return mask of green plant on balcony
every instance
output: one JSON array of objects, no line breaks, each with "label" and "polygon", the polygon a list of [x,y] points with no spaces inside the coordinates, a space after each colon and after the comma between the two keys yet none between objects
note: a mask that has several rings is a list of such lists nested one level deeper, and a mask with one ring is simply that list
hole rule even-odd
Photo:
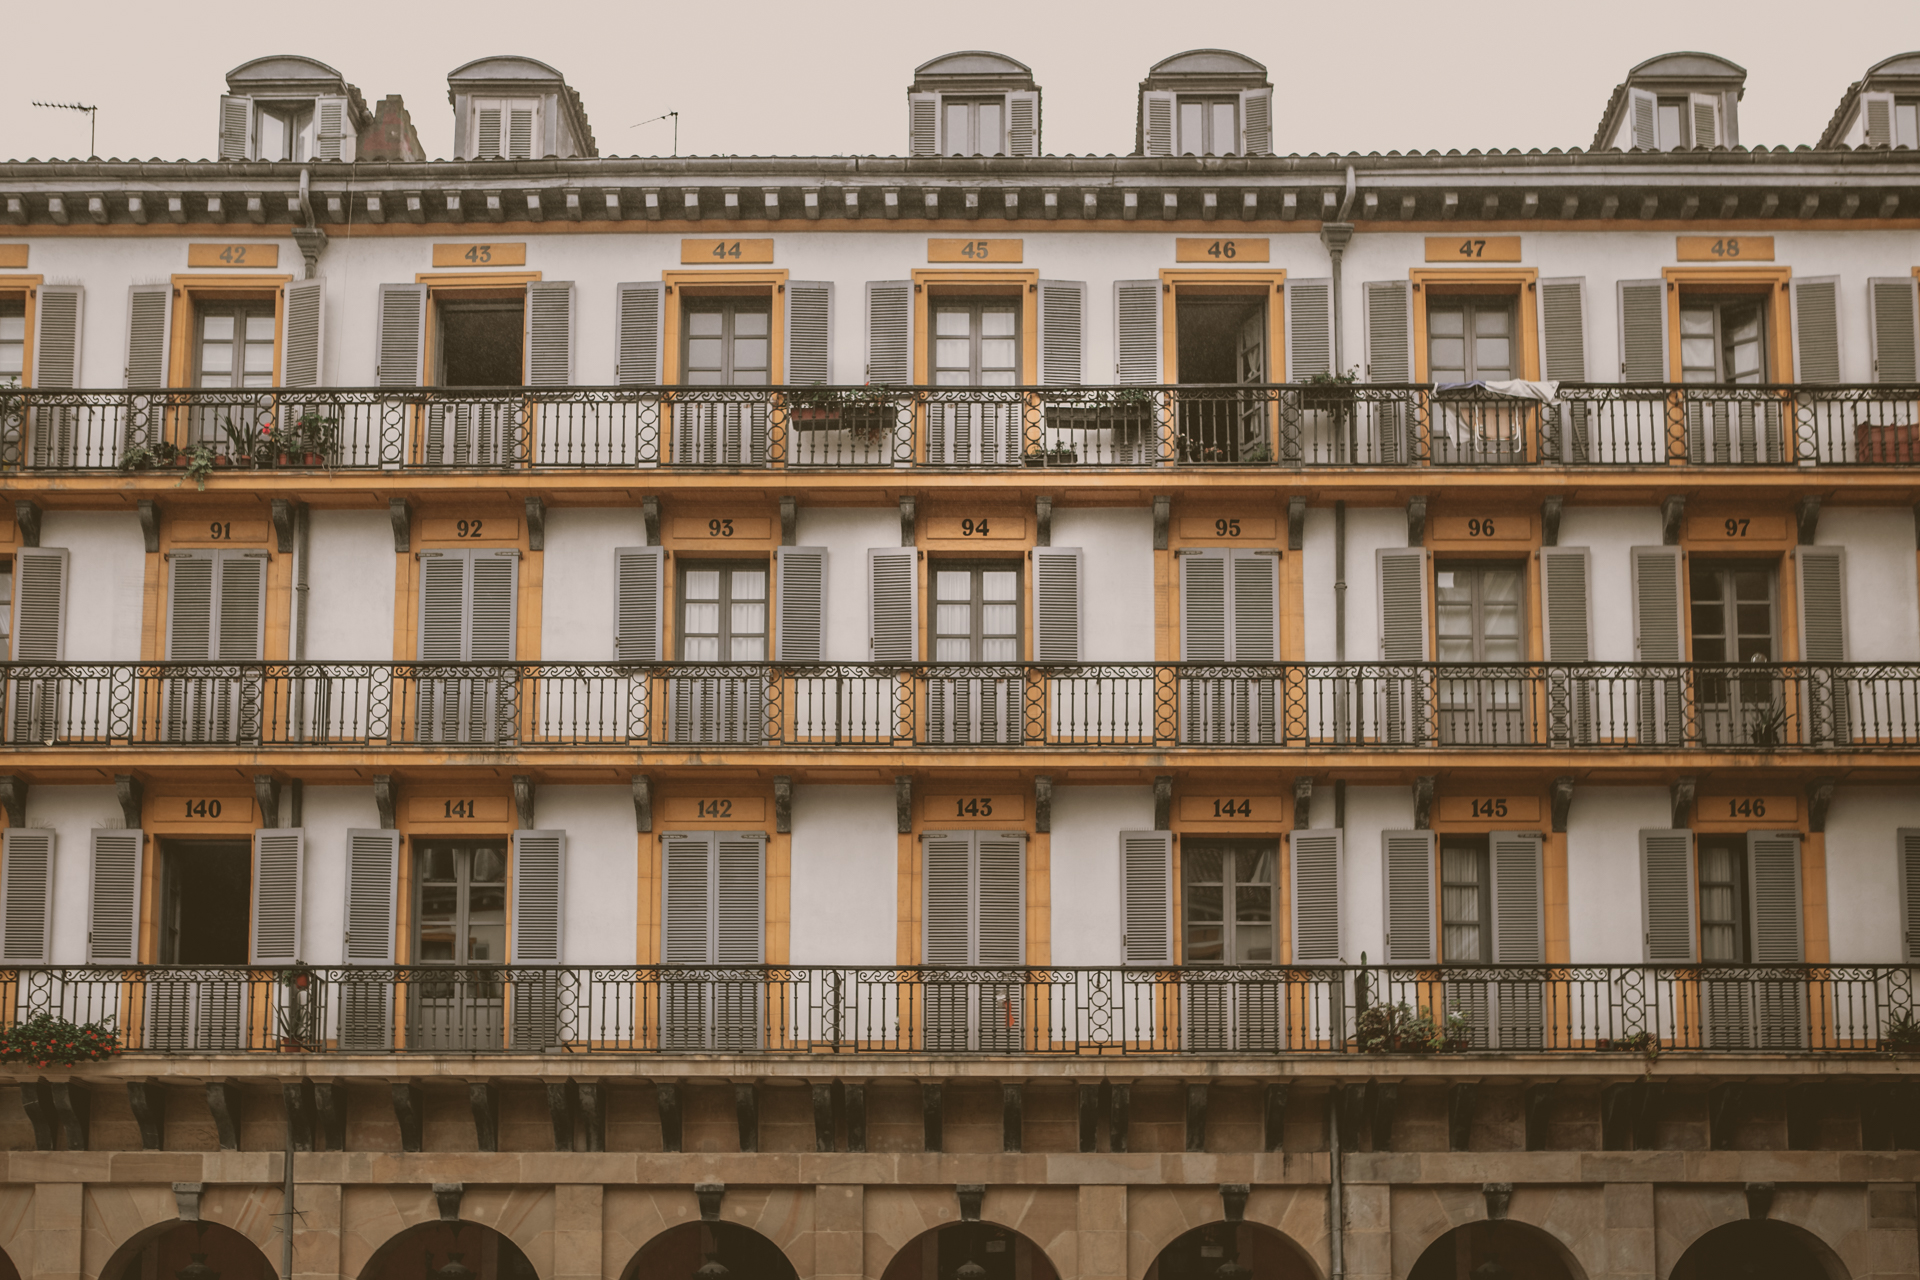
[{"label": "green plant on balcony", "polygon": [[1415,1009],[1403,1001],[1391,1004],[1382,1002],[1369,1005],[1357,1015],[1356,1034],[1361,1052],[1426,1054],[1462,1051],[1471,1041],[1471,1025],[1465,1014],[1457,1010],[1448,1011],[1437,1017],[1430,1008]]},{"label": "green plant on balcony", "polygon": [[1078,452],[1071,446],[1057,445],[1052,447],[1030,446],[1023,455],[1023,465],[1030,467],[1071,465],[1078,462]]},{"label": "green plant on balcony", "polygon": [[1608,1038],[1599,1038],[1595,1043],[1596,1050],[1603,1052],[1636,1052],[1642,1055],[1649,1071],[1661,1054],[1661,1046],[1658,1035],[1649,1029],[1631,1034]]},{"label": "green plant on balcony", "polygon": [[1314,374],[1305,379],[1300,395],[1302,408],[1308,411],[1346,413],[1351,409],[1355,399],[1353,385],[1359,381],[1358,367],[1342,373],[1326,372]]},{"label": "green plant on balcony", "polygon": [[120,465],[122,470],[131,472],[174,467],[179,463],[181,451],[172,441],[162,438],[150,444],[131,444],[122,454]]},{"label": "green plant on balcony", "polygon": [[215,468],[219,456],[210,445],[200,444],[183,451],[179,456],[183,459],[186,476],[194,480],[198,489],[204,490],[207,478]]},{"label": "green plant on balcony", "polygon": [[1920,1054],[1920,1022],[1916,1022],[1911,1010],[1903,1010],[1896,1014],[1883,1031],[1878,1044],[1882,1052],[1888,1054]]},{"label": "green plant on balcony", "polygon": [[895,423],[894,391],[885,385],[870,385],[856,388],[830,388],[815,386],[796,389],[785,393],[785,402],[798,430],[816,430],[847,429],[855,442],[865,445],[877,444],[892,436]]},{"label": "green plant on balcony", "polygon": [[92,1023],[75,1023],[44,1009],[0,1033],[0,1062],[21,1063],[38,1069],[72,1066],[80,1063],[103,1061],[118,1053],[121,1046],[111,1018]]},{"label": "green plant on balcony", "polygon": [[284,462],[297,459],[309,466],[324,466],[333,456],[337,442],[339,420],[310,408],[275,433],[275,445]]},{"label": "green plant on balcony", "polygon": [[269,421],[257,426],[241,426],[228,415],[222,415],[220,426],[230,445],[228,455],[232,465],[270,467],[279,451],[273,424]]},{"label": "green plant on balcony", "polygon": [[1788,719],[1786,708],[1779,700],[1774,700],[1747,711],[1747,728],[1750,745],[1760,749],[1772,749],[1782,745],[1786,738]]}]

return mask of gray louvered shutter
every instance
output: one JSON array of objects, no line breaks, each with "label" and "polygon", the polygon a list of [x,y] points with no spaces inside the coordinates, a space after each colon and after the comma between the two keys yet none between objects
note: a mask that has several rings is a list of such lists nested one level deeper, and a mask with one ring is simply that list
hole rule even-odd
[{"label": "gray louvered shutter", "polygon": [[0,833],[0,964],[44,964],[50,960],[51,905],[55,833],[47,829],[8,829]]},{"label": "gray louvered shutter", "polygon": [[1287,328],[1286,349],[1287,381],[1304,382],[1317,375],[1331,375],[1332,370],[1331,278],[1306,279],[1288,279],[1284,285]]},{"label": "gray louvered shutter", "polygon": [[1143,119],[1142,154],[1149,156],[1171,156],[1174,152],[1174,94],[1170,92],[1149,91],[1143,93],[1141,108]]},{"label": "gray louvered shutter", "polygon": [[616,381],[622,386],[658,386],[662,381],[663,283],[657,282],[623,282],[616,286]]},{"label": "gray louvered shutter", "polygon": [[1539,283],[1540,314],[1543,374],[1547,380],[1581,382],[1587,379],[1587,367],[1584,324],[1584,277],[1543,279]]},{"label": "gray louvered shutter", "polygon": [[218,158],[222,161],[242,161],[252,159],[253,110],[251,100],[245,96],[222,95],[219,102]]},{"label": "gray louvered shutter", "polygon": [[[15,552],[11,660],[17,664],[52,664],[64,661],[64,615],[69,583],[69,552],[63,548],[21,548]],[[54,678],[36,679],[17,672],[12,682],[8,737],[13,742],[51,742],[58,734],[61,683]]]},{"label": "gray louvered shutter", "polygon": [[473,552],[472,561],[472,580],[466,660],[476,663],[509,663],[514,661],[517,645],[517,597],[518,551]]},{"label": "gray louvered shutter", "polygon": [[1367,381],[1379,383],[1407,383],[1412,381],[1410,290],[1407,281],[1391,280],[1365,282],[1363,289],[1366,317],[1365,333],[1366,343]]},{"label": "gray louvered shutter", "polygon": [[125,376],[126,386],[130,388],[159,388],[168,385],[169,323],[172,285],[163,283],[132,286],[129,291],[129,313]]},{"label": "gray louvered shutter", "polygon": [[1413,663],[1428,661],[1430,651],[1430,629],[1428,615],[1428,551],[1424,548],[1380,548],[1376,553],[1379,588],[1379,660],[1386,663]]},{"label": "gray louvered shutter", "polygon": [[662,912],[661,963],[671,965],[705,965],[713,963],[712,907],[712,855],[714,835],[673,832],[662,835]]},{"label": "gray louvered shutter", "polygon": [[[1493,832],[1490,837],[1490,852],[1493,961],[1501,965],[1544,966],[1544,877],[1541,834],[1535,832]],[[1543,1048],[1546,1013],[1545,983],[1531,978],[1512,977],[1490,982],[1492,1034],[1485,1036],[1489,1047],[1505,1050]]]},{"label": "gray louvered shutter", "polygon": [[1666,286],[1662,279],[1622,280],[1617,283],[1620,341],[1620,377],[1623,382],[1646,384],[1663,383],[1669,380]]},{"label": "gray louvered shutter", "polygon": [[938,154],[939,95],[934,93],[909,93],[909,156],[933,156]]},{"label": "gray louvered shutter", "polygon": [[[1543,647],[1546,662],[1557,665],[1589,663],[1592,659],[1591,624],[1592,617],[1590,551],[1585,547],[1543,547],[1541,553]],[[1594,737],[1594,686],[1582,672],[1550,671],[1548,677],[1546,714],[1549,742],[1554,745],[1588,744]]]},{"label": "gray louvered shutter", "polygon": [[219,583],[215,610],[217,653],[213,656],[222,662],[258,662],[263,656],[267,559],[264,553],[220,552],[218,556]]},{"label": "gray louvered shutter", "polygon": [[417,655],[419,661],[430,663],[459,663],[466,660],[468,576],[469,555],[461,551],[434,551],[420,553],[419,616]]},{"label": "gray louvered shutter", "polygon": [[867,323],[866,370],[868,383],[884,386],[906,386],[912,383],[911,339],[913,286],[910,280],[900,281],[871,281],[866,284]]},{"label": "gray louvered shutter", "polygon": [[977,833],[977,910],[975,963],[984,967],[1017,967],[1025,964],[1025,835],[1017,833],[982,832]]},{"label": "gray louvered shutter", "polygon": [[144,832],[124,829],[96,829],[90,835],[87,963],[128,965],[139,963],[139,936],[140,902],[143,880]]},{"label": "gray louvered shutter", "polygon": [[965,966],[975,963],[972,942],[972,833],[963,832],[930,832],[923,835],[923,936],[922,963],[929,966]]},{"label": "gray louvered shutter", "polygon": [[1383,842],[1387,962],[1392,965],[1434,964],[1437,959],[1435,897],[1435,837],[1431,831],[1384,831]]},{"label": "gray louvered shutter", "polygon": [[1693,147],[1714,147],[1722,145],[1720,122],[1720,100],[1718,95],[1708,94],[1690,94],[1689,98],[1690,118],[1690,142]]},{"label": "gray louvered shutter", "polygon": [[1273,663],[1279,660],[1278,644],[1279,611],[1278,555],[1271,553],[1235,550],[1230,555],[1232,628],[1230,660],[1239,663]]},{"label": "gray louvered shutter", "polygon": [[290,283],[285,286],[285,318],[283,344],[282,381],[285,386],[299,388],[318,387],[321,382],[324,329],[324,280],[319,277]]},{"label": "gray louvered shutter", "polygon": [[379,288],[376,347],[378,385],[385,387],[416,387],[422,384],[422,350],[427,290],[424,284],[381,284]]},{"label": "gray louvered shutter", "polygon": [[[348,829],[347,834],[343,959],[347,966],[390,966],[395,958],[400,833],[382,829]],[[349,1051],[380,1051],[393,1046],[392,979],[380,971],[357,979],[350,971],[339,987],[340,1048]]]},{"label": "gray louvered shutter", "polygon": [[1079,548],[1037,547],[1032,552],[1034,565],[1033,626],[1035,661],[1049,664],[1070,664],[1080,662],[1082,657],[1082,579],[1083,553]]},{"label": "gray louvered shutter", "polygon": [[1295,830],[1289,837],[1291,886],[1290,890],[1292,957],[1294,965],[1332,965],[1341,962],[1340,915],[1340,886],[1344,847],[1344,831],[1336,829]]},{"label": "gray louvered shutter", "polygon": [[534,111],[529,107],[512,107],[507,111],[508,131],[507,159],[527,159],[536,158],[534,139]]},{"label": "gray louvered shutter", "polygon": [[777,597],[775,658],[783,662],[821,662],[824,657],[825,587],[826,547],[783,547],[776,549]]},{"label": "gray louvered shutter", "polygon": [[1751,831],[1746,834],[1750,863],[1749,886],[1751,905],[1753,963],[1763,965],[1788,965],[1804,963],[1801,854],[1800,833]]},{"label": "gray louvered shutter", "polygon": [[1869,147],[1892,146],[1894,142],[1894,113],[1895,99],[1892,93],[1863,93],[1858,95],[1858,109],[1862,127],[1862,143]]},{"label": "gray louvered shutter", "polygon": [[1086,337],[1085,323],[1087,287],[1084,282],[1051,281],[1042,279],[1039,284],[1041,383],[1048,386],[1079,386],[1084,380]]},{"label": "gray louvered shutter", "polygon": [[1792,321],[1795,337],[1796,380],[1803,383],[1832,385],[1841,382],[1838,315],[1838,276],[1797,278],[1792,281]]},{"label": "gray louvered shutter", "polygon": [[[1634,662],[1670,666],[1684,662],[1683,553],[1679,547],[1631,547],[1633,588]],[[1637,712],[1642,743],[1680,745],[1684,736],[1683,673],[1675,671],[1638,678]]]},{"label": "gray louvered shutter", "polygon": [[1656,94],[1638,89],[1628,89],[1629,129],[1627,134],[1629,149],[1657,150],[1659,146],[1658,121],[1658,100]]},{"label": "gray louvered shutter", "polygon": [[664,550],[658,547],[616,547],[616,631],[614,642],[616,660],[622,662],[657,662],[663,660]]},{"label": "gray louvered shutter", "polygon": [[[714,836],[713,964],[735,968],[762,965],[765,961],[765,839],[764,833],[720,832]],[[755,976],[714,983],[712,1020],[715,1049],[742,1053],[760,1047],[764,983]]]},{"label": "gray louvered shutter", "polygon": [[208,662],[214,658],[218,552],[181,551],[172,553],[169,566],[169,593],[166,659],[171,662]]},{"label": "gray louvered shutter", "polygon": [[1134,966],[1161,966],[1173,963],[1172,876],[1172,833],[1161,831],[1123,831],[1119,833],[1121,868],[1121,916],[1123,964]]},{"label": "gray louvered shutter", "polygon": [[1896,852],[1898,868],[1902,931],[1902,945],[1901,958],[1908,963],[1920,962],[1920,828],[1898,828],[1896,832]]},{"label": "gray louvered shutter", "polygon": [[1161,285],[1157,279],[1115,281],[1116,361],[1116,382],[1130,385],[1154,385],[1163,382],[1161,315]]},{"label": "gray louvered shutter", "polygon": [[1873,376],[1874,382],[1905,384],[1920,381],[1920,288],[1912,277],[1870,279],[1868,283]]},{"label": "gray louvered shutter", "polygon": [[1250,156],[1267,156],[1273,154],[1272,101],[1272,89],[1263,88],[1240,92],[1240,115],[1242,130],[1241,153]]},{"label": "gray louvered shutter", "polygon": [[304,829],[293,828],[255,830],[253,844],[249,964],[264,966],[292,966],[303,958],[301,919],[303,898]]},{"label": "gray louvered shutter", "polygon": [[833,383],[832,344],[833,283],[818,281],[788,281],[786,292],[784,383],[794,386],[829,385]]},{"label": "gray louvered shutter", "polygon": [[[521,830],[512,834],[511,867],[510,963],[523,966],[559,965],[563,957],[564,889],[567,839],[564,830]],[[561,976],[552,969],[536,968],[514,974],[512,984],[510,1043],[514,1048],[528,1050],[558,1046],[563,1037]]]},{"label": "gray louvered shutter", "polygon": [[1644,829],[1639,832],[1644,961],[1653,965],[1682,965],[1696,962],[1698,934],[1695,907],[1694,834],[1688,829]]},{"label": "gray louvered shutter", "polygon": [[501,158],[502,120],[502,109],[497,107],[480,107],[476,111],[475,147],[474,158],[481,159]]},{"label": "gray louvered shutter", "polygon": [[1845,548],[1838,545],[1797,546],[1794,551],[1799,592],[1799,656],[1803,663],[1844,663],[1848,661],[1846,592],[1845,587]]},{"label": "gray louvered shutter", "polygon": [[1006,102],[1008,129],[1008,155],[1015,157],[1032,157],[1040,154],[1040,99],[1037,91],[1015,91],[1007,93]]},{"label": "gray louvered shutter", "polygon": [[538,281],[527,284],[527,309],[525,375],[529,386],[562,387],[572,384],[574,284],[566,281]]},{"label": "gray louvered shutter", "polygon": [[919,661],[919,608],[917,584],[917,553],[913,547],[897,548],[869,548],[868,554],[870,660],[877,664],[911,663]]},{"label": "gray louvered shutter", "polygon": [[355,159],[355,139],[352,131],[348,99],[336,96],[328,97],[316,97],[314,109],[315,137],[314,158],[323,161],[350,161]]},{"label": "gray louvered shutter", "polygon": [[[78,285],[43,285],[39,287],[34,332],[33,388],[50,391],[71,390],[79,386],[80,344],[84,305],[83,288]],[[35,467],[66,467],[81,462],[104,462],[98,451],[80,438],[79,410],[66,407],[39,407],[31,415],[29,426],[32,462]]]},{"label": "gray louvered shutter", "polygon": [[1225,663],[1231,659],[1231,640],[1228,619],[1228,552],[1216,549],[1197,549],[1178,556],[1180,572],[1180,661],[1192,663]]}]

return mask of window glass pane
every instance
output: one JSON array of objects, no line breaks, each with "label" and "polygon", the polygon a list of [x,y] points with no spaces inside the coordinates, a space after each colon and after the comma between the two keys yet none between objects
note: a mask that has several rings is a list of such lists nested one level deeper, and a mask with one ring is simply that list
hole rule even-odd
[{"label": "window glass pane", "polygon": [[691,335],[718,337],[723,331],[723,314],[718,311],[689,311],[687,315],[688,331]]},{"label": "window glass pane", "polygon": [[936,608],[936,629],[938,634],[945,636],[972,636],[971,622],[972,612],[969,605],[941,603]]},{"label": "window glass pane", "polygon": [[770,332],[770,314],[765,311],[743,309],[733,313],[734,332],[737,337],[767,337]]},{"label": "window glass pane", "polygon": [[1920,102],[1897,102],[1895,109],[1895,146],[1911,148],[1920,147]]},{"label": "window glass pane", "polygon": [[1011,601],[1017,598],[1019,574],[1015,571],[989,570],[982,573],[982,598],[991,601]]},{"label": "window glass pane", "polygon": [[231,344],[226,342],[207,343],[203,348],[201,365],[203,372],[210,374],[225,374],[231,372],[233,356]]},{"label": "window glass pane", "polygon": [[1236,121],[1236,104],[1227,100],[1211,104],[1210,134],[1208,150],[1210,154],[1224,155],[1237,153],[1238,148]]},{"label": "window glass pane", "polygon": [[972,153],[969,119],[970,113],[969,104],[962,102],[950,102],[944,105],[946,116],[943,143],[943,155],[966,155]]},{"label": "window glass pane", "polygon": [[942,338],[935,341],[935,357],[937,366],[943,370],[966,372],[970,370],[971,344],[967,338]]},{"label": "window glass pane", "polygon": [[506,877],[507,857],[505,849],[483,847],[474,850],[472,880],[478,882],[503,882]]},{"label": "window glass pane", "polygon": [[982,309],[981,316],[981,334],[987,337],[1005,337],[1013,335],[1015,331],[1015,312],[1011,309]]},{"label": "window glass pane", "polygon": [[1017,625],[1017,611],[1013,605],[983,605],[982,610],[982,634],[996,636],[1012,635]]},{"label": "window glass pane", "polygon": [[936,582],[937,598],[944,600],[970,600],[972,596],[972,574],[966,571],[942,570],[936,572]]},{"label": "window glass pane", "polygon": [[956,336],[965,337],[971,333],[971,316],[969,310],[962,308],[943,308],[936,311],[935,320],[936,333],[941,336]]},{"label": "window glass pane", "polygon": [[691,370],[719,371],[722,367],[724,344],[719,338],[694,338],[689,341],[688,363]]},{"label": "window glass pane", "polygon": [[1435,337],[1458,337],[1464,335],[1465,310],[1457,307],[1436,307],[1429,310],[1428,321],[1429,335]]},{"label": "window glass pane", "polygon": [[1662,101],[1658,106],[1659,125],[1658,130],[1658,145],[1661,150],[1673,149],[1682,145],[1682,132],[1683,110],[1679,103]]},{"label": "window glass pane", "polygon": [[224,312],[204,314],[203,319],[203,337],[208,340],[231,341],[235,330],[235,318],[233,314]]},{"label": "window glass pane", "polygon": [[685,615],[685,629],[689,637],[696,635],[710,635],[717,634],[719,626],[720,608],[717,602],[702,602],[690,601],[686,604]]},{"label": "window glass pane", "polygon": [[766,370],[769,366],[769,342],[763,338],[736,338],[734,345],[734,367],[736,372]]},{"label": "window glass pane", "polygon": [[998,155],[1004,153],[1001,105],[996,102],[980,103],[976,110],[976,133],[973,150],[973,154]]},{"label": "window glass pane", "polygon": [[1017,364],[1017,344],[1012,339],[988,339],[981,342],[981,364],[983,372],[994,370],[1010,370]]},{"label": "window glass pane", "polygon": [[1204,146],[1204,104],[1198,101],[1180,100],[1178,104],[1179,132],[1177,151],[1181,155],[1202,154]]},{"label": "window glass pane", "polygon": [[271,374],[273,366],[273,349],[271,343],[260,343],[248,342],[245,351],[245,371],[250,374],[260,373]]},{"label": "window glass pane", "polygon": [[716,570],[689,570],[685,575],[685,595],[689,599],[713,600],[719,597],[720,572]]},{"label": "window glass pane", "polygon": [[268,160],[284,160],[292,158],[289,147],[290,133],[287,121],[277,113],[262,110],[257,114],[257,146],[259,159]]},{"label": "window glass pane", "polygon": [[273,313],[269,310],[264,312],[258,311],[249,311],[246,316],[245,335],[249,342],[271,342],[275,335],[275,322]]},{"label": "window glass pane", "polygon": [[735,601],[730,608],[730,633],[735,637],[765,635],[765,603],[756,601]]}]

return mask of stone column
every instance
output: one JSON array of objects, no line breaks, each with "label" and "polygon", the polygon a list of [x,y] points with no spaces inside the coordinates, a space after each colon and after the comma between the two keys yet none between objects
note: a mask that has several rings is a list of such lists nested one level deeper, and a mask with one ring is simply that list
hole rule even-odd
[{"label": "stone column", "polygon": [[1345,1250],[1344,1261],[1347,1280],[1392,1280],[1391,1185],[1384,1183],[1349,1183],[1342,1188],[1345,1217]]},{"label": "stone column", "polygon": [[33,1208],[34,1252],[31,1280],[82,1280],[82,1223],[84,1183],[41,1183],[36,1185]]},{"label": "stone column", "polygon": [[1082,1185],[1078,1190],[1077,1223],[1077,1250],[1080,1280],[1126,1280],[1128,1245],[1128,1189],[1123,1186]]},{"label": "stone column", "polygon": [[341,1238],[342,1187],[339,1183],[296,1184],[293,1226],[293,1280],[342,1280]]},{"label": "stone column", "polygon": [[814,1258],[816,1280],[857,1280],[864,1275],[865,1234],[864,1211],[864,1187],[859,1185],[821,1185],[816,1188],[814,1214]]},{"label": "stone column", "polygon": [[553,1261],[555,1280],[601,1280],[603,1268],[603,1187],[598,1184],[559,1184],[555,1188]]},{"label": "stone column", "polygon": [[1916,1250],[1916,1189],[1912,1183],[1868,1183],[1868,1256],[1875,1270],[1874,1275],[1892,1277],[1911,1277],[1920,1271],[1920,1254]]},{"label": "stone column", "polygon": [[1656,1239],[1653,1185],[1649,1183],[1608,1183],[1604,1190],[1604,1233],[1607,1263],[1606,1280],[1653,1280],[1656,1272]]}]

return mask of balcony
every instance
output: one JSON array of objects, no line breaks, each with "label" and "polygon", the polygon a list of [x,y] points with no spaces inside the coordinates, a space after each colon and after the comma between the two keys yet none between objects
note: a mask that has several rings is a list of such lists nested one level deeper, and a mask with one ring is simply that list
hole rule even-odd
[{"label": "balcony", "polygon": [[666,664],[164,663],[0,664],[7,746],[18,752],[214,749],[626,753],[645,748],[828,752],[926,748],[1098,752],[1364,751],[1672,753],[1678,751],[1804,755],[1920,748],[1920,664],[1196,664]]},{"label": "balcony", "polygon": [[1613,1055],[1631,1072],[1648,1052],[1867,1054],[1911,1050],[1912,968],[1902,965],[1663,966],[1603,965],[1388,967],[895,967],[463,966],[307,967],[279,970],[214,967],[23,967],[0,970],[0,1029],[47,1011],[80,1024],[111,1020],[126,1054],[303,1054],[835,1055],[1128,1056]]},{"label": "balcony", "polygon": [[274,468],[424,474],[461,472],[658,470],[700,472],[764,469],[1058,470],[1229,467],[1276,471],[1342,467],[1497,469],[1540,467],[1909,467],[1920,465],[1920,386],[1743,386],[1560,384],[1557,400],[1542,402],[1420,384],[956,388],[383,388],[245,391],[9,390],[0,395],[0,468],[48,472],[173,470],[192,466],[227,473]]}]

